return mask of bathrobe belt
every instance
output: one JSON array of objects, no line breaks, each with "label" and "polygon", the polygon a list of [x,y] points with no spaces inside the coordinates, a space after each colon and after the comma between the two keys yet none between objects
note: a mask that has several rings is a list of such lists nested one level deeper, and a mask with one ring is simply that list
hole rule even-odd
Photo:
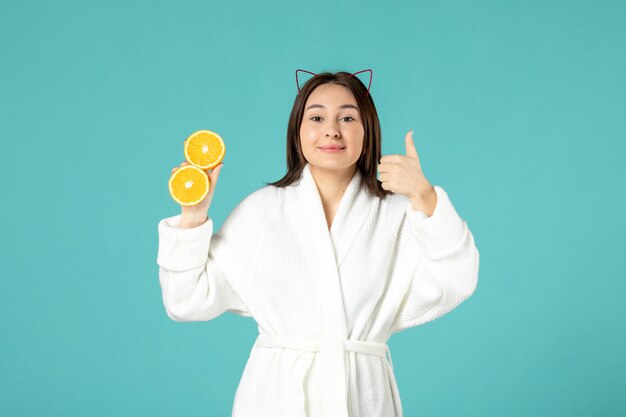
[{"label": "bathrobe belt", "polygon": [[345,352],[349,351],[378,356],[384,358],[388,373],[393,379],[393,367],[390,350],[386,343],[332,338],[312,339],[303,339],[279,337],[271,337],[264,335],[258,335],[254,347],[264,347],[281,348],[312,352],[319,352],[321,370],[322,408],[325,416],[340,417],[348,417],[347,392],[347,365]]}]

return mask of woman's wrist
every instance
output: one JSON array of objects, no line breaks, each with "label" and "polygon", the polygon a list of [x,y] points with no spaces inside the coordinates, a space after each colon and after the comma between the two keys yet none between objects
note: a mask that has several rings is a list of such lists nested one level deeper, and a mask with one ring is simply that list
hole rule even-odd
[{"label": "woman's wrist", "polygon": [[207,215],[199,216],[188,216],[182,215],[181,217],[180,226],[178,227],[185,228],[194,228],[199,226],[205,223],[208,218],[208,216]]},{"label": "woman's wrist", "polygon": [[422,211],[429,217],[433,215],[437,202],[437,195],[435,190],[432,184],[426,191],[417,193],[410,197],[411,204],[413,209],[417,211]]}]

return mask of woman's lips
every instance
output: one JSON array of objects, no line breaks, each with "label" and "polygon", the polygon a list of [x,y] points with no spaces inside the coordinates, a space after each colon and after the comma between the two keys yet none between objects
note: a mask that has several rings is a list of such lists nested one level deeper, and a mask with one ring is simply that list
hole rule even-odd
[{"label": "woman's lips", "polygon": [[346,148],[341,148],[331,147],[327,148],[321,147],[319,149],[324,152],[331,153],[336,153],[341,151],[345,149]]}]

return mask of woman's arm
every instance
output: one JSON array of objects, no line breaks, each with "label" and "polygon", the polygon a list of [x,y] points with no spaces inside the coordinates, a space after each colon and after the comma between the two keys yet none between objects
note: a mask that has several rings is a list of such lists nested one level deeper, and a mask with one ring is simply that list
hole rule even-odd
[{"label": "woman's arm", "polygon": [[479,253],[467,224],[456,212],[446,192],[440,186],[434,186],[437,196],[437,203],[432,216],[428,217],[424,213],[414,210],[410,203],[406,206],[405,232],[408,232],[417,244],[419,260],[414,275],[392,326],[392,333],[431,321],[451,311],[472,295],[477,286],[479,266]]},{"label": "woman's arm", "polygon": [[194,227],[181,227],[181,214],[160,220],[158,227],[159,241],[157,261],[159,268],[159,277],[163,301],[168,316],[174,321],[203,321],[210,320],[228,311],[246,317],[251,316],[246,307],[213,256],[213,247],[220,243],[221,234],[213,235],[213,221],[209,216],[205,222]]}]

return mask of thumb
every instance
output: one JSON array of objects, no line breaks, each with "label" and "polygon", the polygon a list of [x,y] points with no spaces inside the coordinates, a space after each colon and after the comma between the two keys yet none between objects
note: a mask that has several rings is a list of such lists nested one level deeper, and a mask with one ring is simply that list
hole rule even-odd
[{"label": "thumb", "polygon": [[406,156],[416,159],[418,159],[418,155],[413,141],[413,130],[410,130],[405,137],[406,152]]}]

